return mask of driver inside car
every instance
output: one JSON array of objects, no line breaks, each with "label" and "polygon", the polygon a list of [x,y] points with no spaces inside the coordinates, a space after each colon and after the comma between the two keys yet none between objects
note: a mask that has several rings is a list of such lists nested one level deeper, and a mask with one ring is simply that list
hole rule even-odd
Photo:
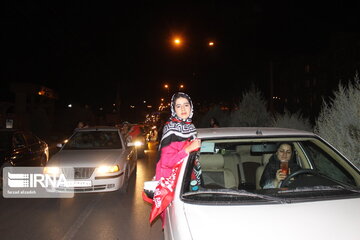
[{"label": "driver inside car", "polygon": [[296,159],[294,152],[294,147],[292,143],[288,142],[282,142],[278,144],[276,153],[271,156],[267,165],[266,165],[260,181],[260,185],[263,189],[274,188],[278,188],[283,180],[292,172],[296,172],[302,168],[297,164]]}]

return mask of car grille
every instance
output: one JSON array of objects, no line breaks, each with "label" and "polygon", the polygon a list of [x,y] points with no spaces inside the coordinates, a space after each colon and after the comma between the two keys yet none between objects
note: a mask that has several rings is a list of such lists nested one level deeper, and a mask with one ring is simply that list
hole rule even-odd
[{"label": "car grille", "polygon": [[73,168],[74,172],[72,172],[72,169],[70,168],[63,168],[62,171],[65,176],[67,179],[72,177],[72,173],[75,173],[74,174],[74,179],[86,179],[90,178],[93,173],[95,169],[96,168]]}]

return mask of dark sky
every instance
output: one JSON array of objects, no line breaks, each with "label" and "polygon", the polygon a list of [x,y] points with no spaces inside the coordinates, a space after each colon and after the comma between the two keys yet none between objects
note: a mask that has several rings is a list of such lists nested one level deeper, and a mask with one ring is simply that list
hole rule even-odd
[{"label": "dark sky", "polygon": [[[63,101],[78,101],[84,103],[112,102],[118,88],[123,99],[154,99],[167,93],[161,88],[163,83],[170,83],[172,93],[180,82],[185,84],[185,90],[195,98],[209,99],[230,98],[238,95],[253,82],[261,86],[267,81],[266,66],[271,59],[302,54],[316,54],[327,50],[331,36],[340,32],[359,32],[359,5],[353,1],[320,1],[255,1],[154,1],[65,1],[45,1],[41,3],[34,1],[23,3],[12,1],[4,5],[1,23],[2,29],[2,57],[1,78],[7,83],[18,81],[39,83],[54,89]],[[174,49],[170,43],[172,35],[181,35],[185,39],[184,46],[180,49]],[[216,45],[213,49],[206,46],[207,40],[214,40]]]}]

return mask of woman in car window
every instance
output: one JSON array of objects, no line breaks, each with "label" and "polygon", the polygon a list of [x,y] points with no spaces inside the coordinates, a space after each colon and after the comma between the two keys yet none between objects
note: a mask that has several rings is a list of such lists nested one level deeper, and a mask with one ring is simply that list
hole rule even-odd
[{"label": "woman in car window", "polygon": [[[294,147],[292,143],[284,142],[283,143],[279,143],[277,149],[276,153],[271,156],[267,165],[266,165],[260,181],[260,186],[265,189],[268,188],[278,188],[281,183],[291,172],[295,172],[301,169],[301,168],[296,162],[294,151]],[[283,164],[286,167],[282,167]]]},{"label": "woman in car window", "polygon": [[[196,129],[192,122],[193,110],[193,105],[190,98],[187,94],[180,92],[173,94],[171,101],[171,116],[168,122],[164,125],[162,137],[159,146],[159,160],[156,166],[156,172],[155,179],[158,180],[170,177],[173,167],[181,160],[187,156],[191,152],[200,148],[201,144],[200,140],[196,139],[197,133]],[[165,211],[161,212],[162,227],[164,228]],[[159,201],[156,202],[159,206]]]},{"label": "woman in car window", "polygon": [[196,129],[192,122],[193,110],[193,105],[191,99],[187,94],[180,92],[173,94],[171,101],[171,116],[168,122],[164,126],[161,140],[159,146],[160,157],[156,167],[156,180],[158,180],[162,177],[169,177],[173,166],[179,161],[187,156],[192,151],[200,147],[200,139],[195,140],[197,133]]}]

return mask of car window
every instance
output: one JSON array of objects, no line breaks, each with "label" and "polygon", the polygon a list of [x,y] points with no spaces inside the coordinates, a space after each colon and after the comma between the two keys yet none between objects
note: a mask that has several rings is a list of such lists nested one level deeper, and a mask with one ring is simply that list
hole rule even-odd
[{"label": "car window", "polygon": [[312,162],[314,166],[317,170],[323,174],[343,183],[355,185],[353,177],[337,162],[337,161],[324,151],[313,143],[311,142],[304,142],[302,145],[307,155]]},{"label": "car window", "polygon": [[121,139],[117,131],[79,131],[73,135],[65,145],[63,149],[122,149],[122,144]]},{"label": "car window", "polygon": [[25,137],[28,144],[28,145],[32,145],[38,143],[38,141],[37,137],[36,137],[31,133],[24,133],[24,137]]},{"label": "car window", "polygon": [[[277,195],[284,189],[289,190],[296,190],[296,197],[301,200],[300,194],[304,195],[303,191],[310,191],[312,197],[317,196],[322,198],[326,195],[332,194],[332,191],[323,192],[318,190],[325,188],[333,188],[337,189],[354,188],[358,189],[360,185],[360,173],[350,163],[325,143],[316,138],[278,138],[246,139],[202,139],[202,145],[200,151],[190,156],[187,163],[183,181],[183,194],[188,197],[195,196],[202,200],[195,192],[207,193],[206,201],[216,201],[220,198],[229,200],[223,196],[219,197],[227,192],[228,196],[233,196],[237,194],[243,194],[243,191],[250,192],[254,194]],[[280,170],[280,161],[276,159],[276,154],[277,148],[282,141],[289,143],[293,146],[292,161],[287,174],[293,176],[285,180],[281,180],[277,186],[267,187],[260,182],[266,168],[272,166],[274,170],[273,175],[275,179],[276,171]],[[212,195],[216,191],[216,197]],[[348,194],[354,191],[347,191]],[[263,200],[263,196],[259,198]]]},{"label": "car window", "polygon": [[13,137],[13,144],[14,148],[18,148],[26,146],[26,143],[24,137],[21,133],[15,133]]}]

